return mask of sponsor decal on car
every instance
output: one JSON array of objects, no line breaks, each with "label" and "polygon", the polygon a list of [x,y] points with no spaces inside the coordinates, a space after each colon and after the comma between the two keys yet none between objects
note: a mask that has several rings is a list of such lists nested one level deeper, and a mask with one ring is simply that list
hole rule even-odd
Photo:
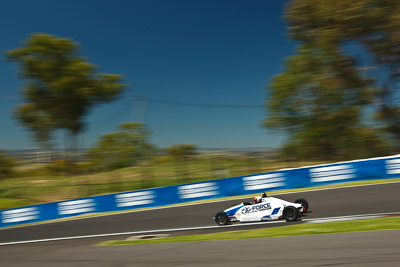
[{"label": "sponsor decal on car", "polygon": [[243,214],[248,214],[265,210],[267,210],[271,209],[271,207],[270,203],[263,203],[263,204],[248,206],[244,206],[242,210],[240,212]]},{"label": "sponsor decal on car", "polygon": [[251,176],[243,177],[243,184],[244,190],[257,190],[271,188],[285,186],[285,180],[286,180],[285,176],[283,172],[266,174]]},{"label": "sponsor decal on car", "polygon": [[82,213],[91,212],[95,211],[95,203],[93,199],[80,199],[82,200],[78,200],[63,202],[58,203],[57,206],[58,211],[59,215],[66,215]]},{"label": "sponsor decal on car", "polygon": [[31,207],[29,208],[23,208],[4,211],[1,212],[1,219],[2,223],[6,224],[7,223],[13,223],[18,222],[29,221],[34,220],[39,218],[39,213],[40,215],[39,209],[36,207]]},{"label": "sponsor decal on car", "polygon": [[309,174],[311,179],[311,182],[323,182],[341,180],[345,180],[352,179],[356,177],[355,175],[356,171],[351,164],[348,164],[344,165],[340,165],[324,167],[312,168],[309,170]]},{"label": "sponsor decal on car", "polygon": [[385,161],[386,173],[389,174],[399,174],[400,172],[400,159],[390,159],[392,160],[387,160]]},{"label": "sponsor decal on car", "polygon": [[144,192],[139,192],[127,193],[115,195],[116,206],[119,207],[137,206],[142,205],[151,204],[155,202],[155,196],[154,191],[142,191]]},{"label": "sponsor decal on car", "polygon": [[181,199],[196,198],[208,196],[218,195],[219,191],[218,193],[219,188],[216,182],[209,182],[205,183],[193,184],[189,185],[179,186],[178,189],[179,198]]}]

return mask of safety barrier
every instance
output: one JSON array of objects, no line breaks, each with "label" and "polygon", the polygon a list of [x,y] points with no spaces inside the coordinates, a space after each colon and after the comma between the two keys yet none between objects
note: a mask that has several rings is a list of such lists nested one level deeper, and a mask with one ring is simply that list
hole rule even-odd
[{"label": "safety barrier", "polygon": [[316,186],[355,181],[377,179],[394,178],[400,176],[400,155],[390,156],[391,157],[376,158],[297,168],[287,169],[271,172],[245,176],[234,177],[202,182],[157,188],[128,192],[118,193],[44,204],[0,211],[0,227],[4,227],[21,224],[45,221],[97,212],[106,212],[168,205],[213,198],[250,194],[257,194],[263,191],[312,187]]}]

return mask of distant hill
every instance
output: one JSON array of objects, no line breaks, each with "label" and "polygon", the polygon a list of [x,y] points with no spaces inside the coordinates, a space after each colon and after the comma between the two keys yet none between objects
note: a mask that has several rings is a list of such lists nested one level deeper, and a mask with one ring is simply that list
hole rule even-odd
[{"label": "distant hill", "polygon": [[24,164],[41,163],[46,163],[51,162],[51,158],[54,160],[67,157],[70,158],[75,158],[75,160],[79,160],[84,156],[85,152],[83,149],[79,150],[71,150],[53,149],[49,151],[46,151],[38,149],[9,149],[4,151],[9,155],[20,160],[20,163]]},{"label": "distant hill", "polygon": [[197,151],[201,154],[231,154],[229,155],[235,154],[256,155],[273,155],[277,150],[273,148],[268,148],[255,147],[251,148],[225,148],[221,149],[215,148],[201,148]]}]

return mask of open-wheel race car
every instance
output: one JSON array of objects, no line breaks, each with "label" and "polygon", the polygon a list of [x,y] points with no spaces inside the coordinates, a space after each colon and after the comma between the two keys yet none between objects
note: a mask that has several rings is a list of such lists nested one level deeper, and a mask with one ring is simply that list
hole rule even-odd
[{"label": "open-wheel race car", "polygon": [[298,198],[293,203],[274,197],[269,197],[264,193],[260,196],[254,197],[254,202],[244,202],[217,213],[214,218],[213,218],[218,225],[226,225],[235,222],[249,222],[264,221],[285,219],[288,222],[299,220],[309,209],[309,203],[303,198]]}]

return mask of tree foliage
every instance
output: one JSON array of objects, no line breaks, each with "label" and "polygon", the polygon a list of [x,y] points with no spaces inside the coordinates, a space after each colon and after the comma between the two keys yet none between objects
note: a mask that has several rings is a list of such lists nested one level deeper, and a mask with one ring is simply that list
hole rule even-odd
[{"label": "tree foliage", "polygon": [[154,154],[155,150],[154,146],[149,141],[150,132],[142,123],[125,123],[118,125],[119,131],[103,135],[93,148],[88,151],[89,160],[95,165],[97,169],[115,169],[134,165],[141,161],[149,158]]},{"label": "tree foliage", "polygon": [[358,58],[357,66],[364,68],[364,75],[369,77],[375,86],[374,103],[377,108],[376,118],[385,125],[385,130],[396,138],[400,144],[400,107],[398,101],[399,94],[400,64],[400,0],[357,0],[353,1],[341,0],[330,1],[320,0],[293,0],[287,5],[286,18],[291,36],[295,40],[315,48],[324,49],[328,47],[334,47],[347,54]]},{"label": "tree foliage", "polygon": [[0,178],[7,178],[11,176],[13,174],[15,166],[15,159],[14,159],[10,157],[5,153],[0,151]]},{"label": "tree foliage", "polygon": [[196,146],[192,144],[181,144],[177,145],[174,145],[168,148],[168,154],[172,157],[177,161],[184,161],[196,155]]},{"label": "tree foliage", "polygon": [[[286,156],[295,156],[299,158],[332,160],[337,159],[347,159],[355,156],[355,151],[364,151],[363,156],[372,156],[387,153],[386,146],[383,145],[378,136],[374,131],[366,129],[361,122],[361,113],[364,106],[370,103],[372,91],[368,86],[368,80],[364,79],[359,75],[357,70],[353,68],[351,59],[337,52],[310,49],[306,47],[301,47],[296,55],[290,58],[287,62],[284,73],[277,75],[270,84],[270,98],[268,105],[271,114],[265,124],[271,128],[282,128],[288,131],[291,139],[284,150]],[[372,147],[368,150],[363,149],[365,142],[372,139],[379,141],[377,145]]]},{"label": "tree foliage", "polygon": [[26,103],[19,106],[15,111],[16,118],[34,133],[35,140],[42,144],[48,142],[54,129],[65,129],[74,136],[84,130],[84,117],[92,107],[98,104],[113,101],[118,97],[125,87],[121,82],[121,75],[99,73],[96,66],[90,63],[84,58],[79,55],[79,44],[69,39],[61,38],[46,34],[33,34],[25,41],[21,47],[6,52],[7,59],[18,63],[21,77],[24,81],[22,95]]},{"label": "tree foliage", "polygon": [[[394,67],[400,57],[399,51],[394,43],[385,44],[400,31],[399,16],[393,11],[398,9],[398,1],[357,0],[350,3],[344,0],[331,1],[313,0],[292,0],[287,6],[286,17],[291,37],[299,43],[296,54],[287,60],[283,73],[274,77],[269,85],[269,98],[267,104],[269,115],[265,123],[267,127],[287,130],[289,137],[289,141],[283,150],[284,154],[296,158],[312,158],[329,160],[382,155],[390,152],[389,146],[382,141],[381,134],[365,120],[365,110],[376,104],[380,105],[380,114],[386,110],[384,121],[392,133],[396,134],[397,107],[393,103],[394,90],[389,90],[382,85],[393,84],[384,78],[397,77],[398,68]],[[365,58],[374,60],[374,64],[385,65],[387,69],[383,76],[373,77],[372,72],[360,67],[366,64]],[[389,24],[384,27],[382,23]],[[385,16],[387,10],[389,15]]]}]

